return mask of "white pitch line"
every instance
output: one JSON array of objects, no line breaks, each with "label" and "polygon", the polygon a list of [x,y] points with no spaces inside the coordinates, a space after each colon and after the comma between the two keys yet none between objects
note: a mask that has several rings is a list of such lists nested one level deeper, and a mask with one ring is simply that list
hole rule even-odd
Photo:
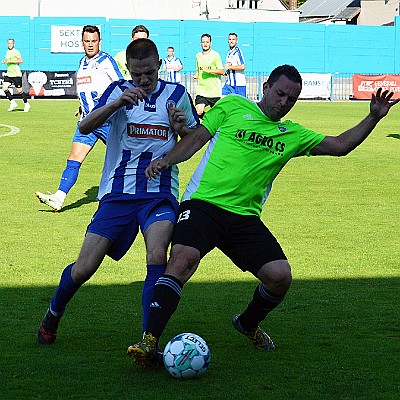
[{"label": "white pitch line", "polygon": [[20,129],[14,126],[2,124],[0,124],[0,126],[5,127],[10,129],[10,131],[4,134],[0,134],[0,137],[2,137],[14,135],[20,132]]}]

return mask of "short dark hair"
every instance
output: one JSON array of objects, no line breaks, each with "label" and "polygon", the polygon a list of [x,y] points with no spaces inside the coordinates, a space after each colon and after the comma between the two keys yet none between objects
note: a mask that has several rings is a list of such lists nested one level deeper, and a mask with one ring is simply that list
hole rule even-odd
[{"label": "short dark hair", "polygon": [[167,50],[170,49],[172,49],[174,52],[174,47],[170,46],[168,46]]},{"label": "short dark hair", "polygon": [[134,37],[135,33],[141,32],[145,32],[147,35],[147,39],[149,36],[149,30],[143,25],[138,25],[134,27],[132,31],[132,38]]},{"label": "short dark hair", "polygon": [[201,35],[201,40],[203,37],[207,37],[211,40],[209,41],[212,41],[211,36],[210,34],[206,33]]},{"label": "short dark hair", "polygon": [[98,27],[94,25],[86,25],[83,27],[82,34],[82,39],[85,32],[92,33],[98,33],[99,39],[99,40],[101,39],[100,35],[100,31]]},{"label": "short dark hair", "polygon": [[159,61],[159,55],[158,50],[155,44],[151,39],[142,38],[130,42],[126,50],[126,59],[142,60],[149,57],[154,57],[155,60]]},{"label": "short dark hair", "polygon": [[285,64],[277,67],[272,71],[267,80],[267,82],[270,88],[280,77],[280,76],[284,75],[290,80],[293,82],[300,84],[300,87],[302,87],[302,80],[301,76],[299,72],[294,66]]},{"label": "short dark hair", "polygon": [[237,39],[238,35],[236,33],[232,32],[231,34],[230,32],[228,36],[236,36]]}]

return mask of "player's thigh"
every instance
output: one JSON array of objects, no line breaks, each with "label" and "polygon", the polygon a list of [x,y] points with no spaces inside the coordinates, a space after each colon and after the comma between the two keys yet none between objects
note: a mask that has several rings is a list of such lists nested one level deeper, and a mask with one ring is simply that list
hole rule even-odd
[{"label": "player's thigh", "polygon": [[22,77],[14,77],[12,78],[11,79],[11,80],[18,92],[19,94],[22,90]]},{"label": "player's thigh", "polygon": [[78,161],[82,163],[92,148],[98,140],[98,138],[94,132],[88,134],[84,134],[80,133],[78,125],[77,126],[75,132],[72,139],[72,144],[71,151],[67,159]]},{"label": "player's thigh", "polygon": [[84,144],[79,142],[72,142],[71,150],[69,155],[68,158],[70,160],[79,161],[77,162],[83,163],[87,155],[91,150],[92,148],[93,147],[88,144]]},{"label": "player's thigh", "polygon": [[4,91],[8,90],[11,85],[11,82],[5,80],[3,81],[2,90]]},{"label": "player's thigh", "polygon": [[236,216],[232,223],[228,232],[224,237],[219,247],[241,270],[250,272],[256,277],[261,268],[266,264],[278,260],[286,260],[287,258],[277,240],[274,236],[258,217],[254,216]]},{"label": "player's thigh", "polygon": [[201,259],[209,252],[218,245],[221,235],[225,228],[224,224],[225,218],[218,208],[209,203],[198,200],[189,200],[181,203],[178,212],[178,217],[173,234],[172,241],[172,246],[177,245],[181,245],[191,247],[197,249],[200,254]]},{"label": "player's thigh", "polygon": [[148,263],[152,263],[158,264],[166,262],[166,252],[171,240],[174,224],[175,225],[178,206],[178,202],[167,199],[154,199],[152,200],[144,201],[143,204],[138,213],[138,221],[144,237],[146,246],[147,258]]},{"label": "player's thigh", "polygon": [[107,252],[108,256],[117,261],[123,257],[132,245],[139,231],[139,226],[137,217],[138,205],[136,200],[114,199],[109,197],[101,198],[99,206],[90,223],[87,228],[87,232],[93,233],[101,236],[111,241],[111,245]]},{"label": "player's thigh", "polygon": [[148,264],[165,264],[167,261],[167,249],[169,245],[171,240],[174,227],[174,222],[167,220],[162,221],[157,221],[151,224],[146,230],[144,234],[145,243],[146,247],[146,258]]},{"label": "player's thigh", "polygon": [[205,105],[206,104],[197,104],[196,106],[195,104],[196,112],[200,115],[202,115],[204,111]]}]

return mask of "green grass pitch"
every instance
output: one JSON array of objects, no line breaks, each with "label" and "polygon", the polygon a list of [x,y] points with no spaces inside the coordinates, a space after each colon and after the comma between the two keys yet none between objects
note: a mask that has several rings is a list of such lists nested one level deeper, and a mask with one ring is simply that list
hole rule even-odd
[{"label": "green grass pitch", "polygon": [[[96,195],[105,149],[99,142],[88,157],[61,213],[53,213],[35,198],[34,191],[55,191],[64,168],[76,122],[74,115],[78,101],[34,100],[30,113],[6,112],[8,101],[0,102],[0,244],[0,398],[5,400],[64,399],[267,399],[279,400],[298,399],[399,399],[399,260],[400,106],[395,107],[363,144],[346,158],[294,158],[281,172],[261,216],[281,243],[292,265],[294,281],[285,301],[262,325],[276,342],[276,351],[263,353],[257,351],[231,327],[231,315],[244,310],[257,284],[252,276],[241,272],[217,250],[206,256],[192,280],[184,287],[182,301],[163,337],[164,343],[176,334],[187,331],[199,334],[208,342],[212,353],[210,368],[202,378],[192,381],[176,381],[165,370],[148,371],[137,368],[126,355],[126,348],[141,336],[141,288],[145,272],[143,239],[139,236],[129,252],[119,263],[106,259],[96,275],[77,293],[60,325],[58,338],[55,346],[39,347],[36,337],[38,326],[65,266],[76,259],[88,223],[97,206]],[[355,124],[368,113],[368,103],[299,102],[287,117],[322,133],[337,134]],[[180,166],[182,189],[199,160],[199,154]]]}]

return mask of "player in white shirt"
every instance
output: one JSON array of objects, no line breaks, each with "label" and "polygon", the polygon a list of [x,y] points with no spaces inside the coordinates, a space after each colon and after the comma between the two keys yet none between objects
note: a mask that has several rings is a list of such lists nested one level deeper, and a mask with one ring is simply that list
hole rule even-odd
[{"label": "player in white shirt", "polygon": [[[100,50],[101,41],[99,28],[97,26],[87,25],[83,28],[82,35],[82,42],[85,52],[85,56],[80,60],[79,67],[77,74],[77,90],[80,103],[79,111],[75,115],[81,114],[81,120],[94,108],[105,89],[109,86],[111,82],[122,79],[122,75],[114,59],[108,54]],[[77,180],[80,168],[86,157],[99,138],[105,143],[109,127],[107,124],[101,126],[89,135],[84,135],[79,132],[79,121],[76,130],[72,140],[72,148],[67,160],[67,164],[65,169],[62,174],[57,192],[53,194],[50,193],[46,194],[39,192],[35,193],[39,200],[50,207],[55,211],[60,211],[65,200],[66,196]]]},{"label": "player in white shirt", "polygon": [[[146,327],[154,285],[158,278],[164,274],[167,260],[167,251],[176,219],[178,188],[178,169],[174,167],[164,171],[154,182],[147,180],[144,171],[152,160],[159,159],[173,148],[177,140],[177,132],[184,125],[188,127],[196,127],[199,121],[194,106],[185,88],[179,84],[168,83],[157,78],[161,63],[155,43],[148,39],[139,39],[130,43],[127,48],[127,64],[133,80],[114,82],[107,88],[95,109],[80,123],[80,132],[87,134],[106,122],[110,124],[105,160],[99,192],[99,206],[88,227],[81,251],[76,262],[67,266],[62,274],[59,286],[39,329],[38,336],[40,344],[50,344],[55,342],[59,321],[68,303],[80,286],[94,274],[107,254],[117,261],[126,253],[134,241],[140,229],[144,237],[146,248],[147,274],[142,295],[143,314],[142,327]],[[185,117],[180,110],[174,118],[175,107],[185,111]]]},{"label": "player in white shirt", "polygon": [[167,56],[163,60],[164,67],[160,69],[160,73],[167,72],[167,75],[165,79],[168,82],[177,83],[181,83],[181,77],[180,72],[183,68],[181,60],[174,55],[174,49],[171,45],[167,50]]},{"label": "player in white shirt", "polygon": [[240,48],[237,46],[238,38],[236,33],[230,33],[228,36],[228,43],[230,48],[227,53],[225,67],[224,65],[226,79],[225,84],[222,89],[222,95],[227,95],[232,93],[241,95],[246,97],[246,79],[244,71],[246,66],[244,56]]}]

